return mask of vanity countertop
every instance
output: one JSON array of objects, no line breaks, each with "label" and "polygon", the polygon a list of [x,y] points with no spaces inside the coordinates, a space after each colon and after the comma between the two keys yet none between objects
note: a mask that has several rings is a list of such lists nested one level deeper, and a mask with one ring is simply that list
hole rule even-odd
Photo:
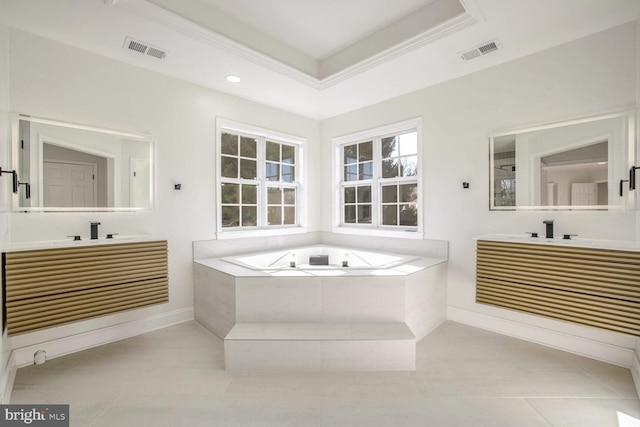
[{"label": "vanity countertop", "polygon": [[0,247],[0,252],[15,252],[37,250],[82,247],[101,245],[106,245],[147,242],[167,240],[164,238],[152,235],[134,235],[130,236],[115,236],[110,239],[103,237],[94,240],[87,238],[75,242],[72,238],[61,240],[18,242],[10,242]]},{"label": "vanity countertop", "polygon": [[528,235],[506,234],[486,234],[480,236],[474,237],[474,240],[491,241],[495,241],[511,243],[540,244],[597,249],[614,250],[640,252],[640,242],[636,241],[626,241],[606,240],[575,238],[569,239],[565,239],[558,237],[551,239],[543,237],[532,237]]}]

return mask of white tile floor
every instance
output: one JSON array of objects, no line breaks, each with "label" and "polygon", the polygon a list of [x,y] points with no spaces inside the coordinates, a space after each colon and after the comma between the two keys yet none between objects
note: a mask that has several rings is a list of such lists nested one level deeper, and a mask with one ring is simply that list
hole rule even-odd
[{"label": "white tile floor", "polygon": [[228,372],[224,370],[223,343],[199,324],[190,322],[49,361],[45,364],[19,369],[15,382],[11,403],[70,403],[72,426],[144,427],[149,426],[360,426],[573,426],[624,427],[640,425],[640,404],[629,370],[448,321],[418,343],[417,370],[413,372],[346,373],[342,372]]}]

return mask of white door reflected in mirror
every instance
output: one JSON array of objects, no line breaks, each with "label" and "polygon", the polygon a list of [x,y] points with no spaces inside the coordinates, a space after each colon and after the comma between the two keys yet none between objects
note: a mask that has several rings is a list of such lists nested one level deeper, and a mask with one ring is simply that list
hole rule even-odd
[{"label": "white door reflected in mirror", "polygon": [[18,173],[20,183],[30,183],[30,195],[28,199],[24,191],[14,197],[14,211],[98,211],[145,210],[153,208],[153,143],[148,135],[117,131],[14,114],[13,137],[13,161]]},{"label": "white door reflected in mirror", "polygon": [[[538,209],[543,210],[600,210],[625,208],[632,205],[632,196],[620,183],[627,179],[630,162],[634,157],[634,125],[632,112],[623,112],[553,124],[538,126],[534,128],[496,133],[490,136],[490,210]],[[619,188],[624,190],[621,196]]]}]

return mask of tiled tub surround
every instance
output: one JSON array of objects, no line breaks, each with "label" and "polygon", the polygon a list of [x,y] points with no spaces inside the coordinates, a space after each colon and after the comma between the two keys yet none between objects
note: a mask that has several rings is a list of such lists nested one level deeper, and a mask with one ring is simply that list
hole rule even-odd
[{"label": "tiled tub surround", "polygon": [[[224,341],[227,369],[394,370],[415,370],[415,342],[446,320],[446,259],[404,254],[405,262],[384,268],[346,268],[336,267],[305,269],[298,268],[263,270],[249,268],[229,261],[230,255],[195,260],[195,318]],[[446,242],[437,242],[439,247],[431,252],[440,255],[446,252]],[[341,247],[339,251],[352,250]]]}]

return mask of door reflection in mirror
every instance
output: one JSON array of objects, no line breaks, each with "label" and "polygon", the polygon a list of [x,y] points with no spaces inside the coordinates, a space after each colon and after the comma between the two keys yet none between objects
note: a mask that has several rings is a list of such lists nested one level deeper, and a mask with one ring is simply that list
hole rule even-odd
[{"label": "door reflection in mirror", "polygon": [[490,208],[496,210],[505,210],[521,208],[532,209],[606,209],[614,207],[625,207],[628,203],[628,194],[620,196],[617,190],[619,180],[625,178],[633,149],[633,126],[630,120],[630,113],[620,113],[556,124],[541,126],[535,128],[494,134],[490,138],[490,179]]},{"label": "door reflection in mirror", "polygon": [[27,199],[24,194],[19,195],[17,210],[92,210],[151,209],[153,200],[153,143],[147,135],[135,134],[24,116],[19,116],[17,128],[17,140],[13,145],[17,155],[13,157],[17,165],[21,182],[31,182],[31,198]]}]

